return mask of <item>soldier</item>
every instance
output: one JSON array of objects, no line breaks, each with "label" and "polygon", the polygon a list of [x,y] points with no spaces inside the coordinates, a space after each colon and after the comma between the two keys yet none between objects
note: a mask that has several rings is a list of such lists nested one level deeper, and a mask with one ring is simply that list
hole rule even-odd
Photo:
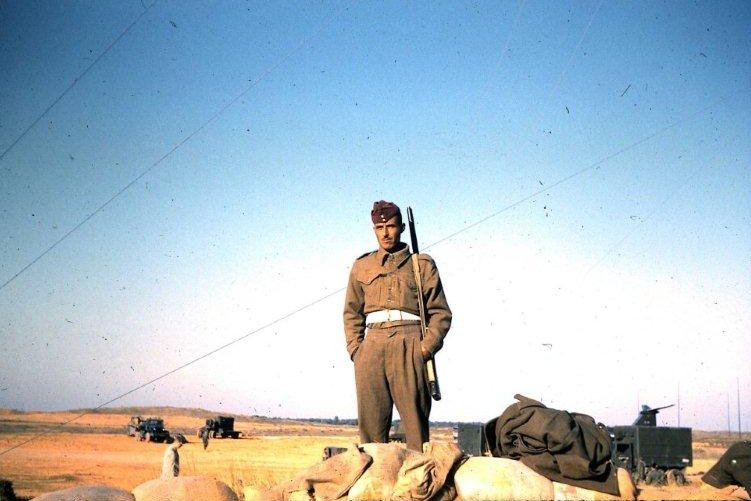
[{"label": "soldier", "polygon": [[399,414],[404,428],[408,448],[422,452],[422,443],[429,441],[429,418],[431,399],[424,362],[433,357],[442,346],[444,338],[450,327],[452,315],[447,303],[437,268],[431,257],[425,254],[419,254],[419,266],[426,312],[426,336],[422,339],[416,283],[408,246],[400,241],[405,227],[399,207],[390,202],[380,201],[375,203],[370,214],[379,248],[358,258],[352,267],[347,288],[343,317],[347,349],[354,365],[358,412],[358,420],[361,442],[387,442],[394,404]]},{"label": "soldier", "polygon": [[187,443],[187,440],[183,434],[178,433],[175,437],[175,441],[167,447],[164,454],[162,467],[161,478],[165,479],[179,476],[180,467],[179,464],[179,455],[178,450],[183,444]]},{"label": "soldier", "polygon": [[208,426],[205,426],[201,428],[201,437],[203,445],[204,451],[207,448],[209,440],[209,433]]}]

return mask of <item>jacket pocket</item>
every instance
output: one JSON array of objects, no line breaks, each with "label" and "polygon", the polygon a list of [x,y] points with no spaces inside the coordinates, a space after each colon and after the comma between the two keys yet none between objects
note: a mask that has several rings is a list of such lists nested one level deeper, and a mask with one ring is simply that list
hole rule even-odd
[{"label": "jacket pocket", "polygon": [[376,268],[364,268],[357,271],[355,277],[358,281],[364,284],[368,285],[372,283],[380,274],[380,270]]}]

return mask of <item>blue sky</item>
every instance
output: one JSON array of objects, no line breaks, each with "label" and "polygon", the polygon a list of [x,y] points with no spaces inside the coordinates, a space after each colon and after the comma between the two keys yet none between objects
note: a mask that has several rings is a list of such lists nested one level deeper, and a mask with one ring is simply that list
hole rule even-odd
[{"label": "blue sky", "polygon": [[664,422],[710,429],[737,428],[736,398],[746,403],[740,422],[749,430],[751,328],[751,61],[751,8],[747,2],[308,2],[144,2],[0,2],[0,186],[0,333],[5,364],[0,371],[0,406],[24,409],[65,409],[97,406],[189,362],[188,366],[113,403],[194,406],[240,413],[298,417],[355,415],[354,385],[341,325],[344,287],[353,258],[376,247],[367,213],[374,200],[387,199],[415,210],[421,247],[438,262],[455,322],[437,362],[445,399],[434,405],[433,419],[482,421],[496,416],[521,392],[555,407],[589,413],[607,424],[630,424],[639,405],[681,404],[660,414]]}]

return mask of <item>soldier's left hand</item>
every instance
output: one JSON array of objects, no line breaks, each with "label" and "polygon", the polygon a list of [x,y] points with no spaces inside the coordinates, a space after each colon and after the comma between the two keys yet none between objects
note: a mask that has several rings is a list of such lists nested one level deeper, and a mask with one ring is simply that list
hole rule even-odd
[{"label": "soldier's left hand", "polygon": [[421,344],[421,352],[423,360],[427,360],[431,358],[432,358],[432,356],[430,352],[423,346]]}]

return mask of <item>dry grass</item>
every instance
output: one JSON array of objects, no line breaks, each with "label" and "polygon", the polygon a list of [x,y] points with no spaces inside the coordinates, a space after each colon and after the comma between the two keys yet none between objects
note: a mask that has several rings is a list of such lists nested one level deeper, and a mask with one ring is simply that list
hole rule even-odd
[{"label": "dry grass", "polygon": [[[106,484],[130,490],[141,483],[159,476],[165,444],[139,442],[125,434],[125,426],[131,414],[89,414],[64,427],[58,426],[81,413],[22,413],[0,410],[0,451],[12,450],[0,455],[0,473],[12,482],[18,496],[31,497],[47,492],[82,484]],[[357,429],[351,426],[335,426],[304,422],[245,418],[236,421],[236,428],[245,434],[241,439],[211,439],[207,450],[203,449],[201,442],[196,436],[196,431],[206,420],[202,417],[173,415],[168,418],[156,411],[144,415],[162,415],[169,430],[183,432],[191,442],[180,449],[181,469],[184,475],[210,475],[225,482],[241,494],[244,485],[269,487],[320,461],[324,446],[347,446],[357,441]]]}]

